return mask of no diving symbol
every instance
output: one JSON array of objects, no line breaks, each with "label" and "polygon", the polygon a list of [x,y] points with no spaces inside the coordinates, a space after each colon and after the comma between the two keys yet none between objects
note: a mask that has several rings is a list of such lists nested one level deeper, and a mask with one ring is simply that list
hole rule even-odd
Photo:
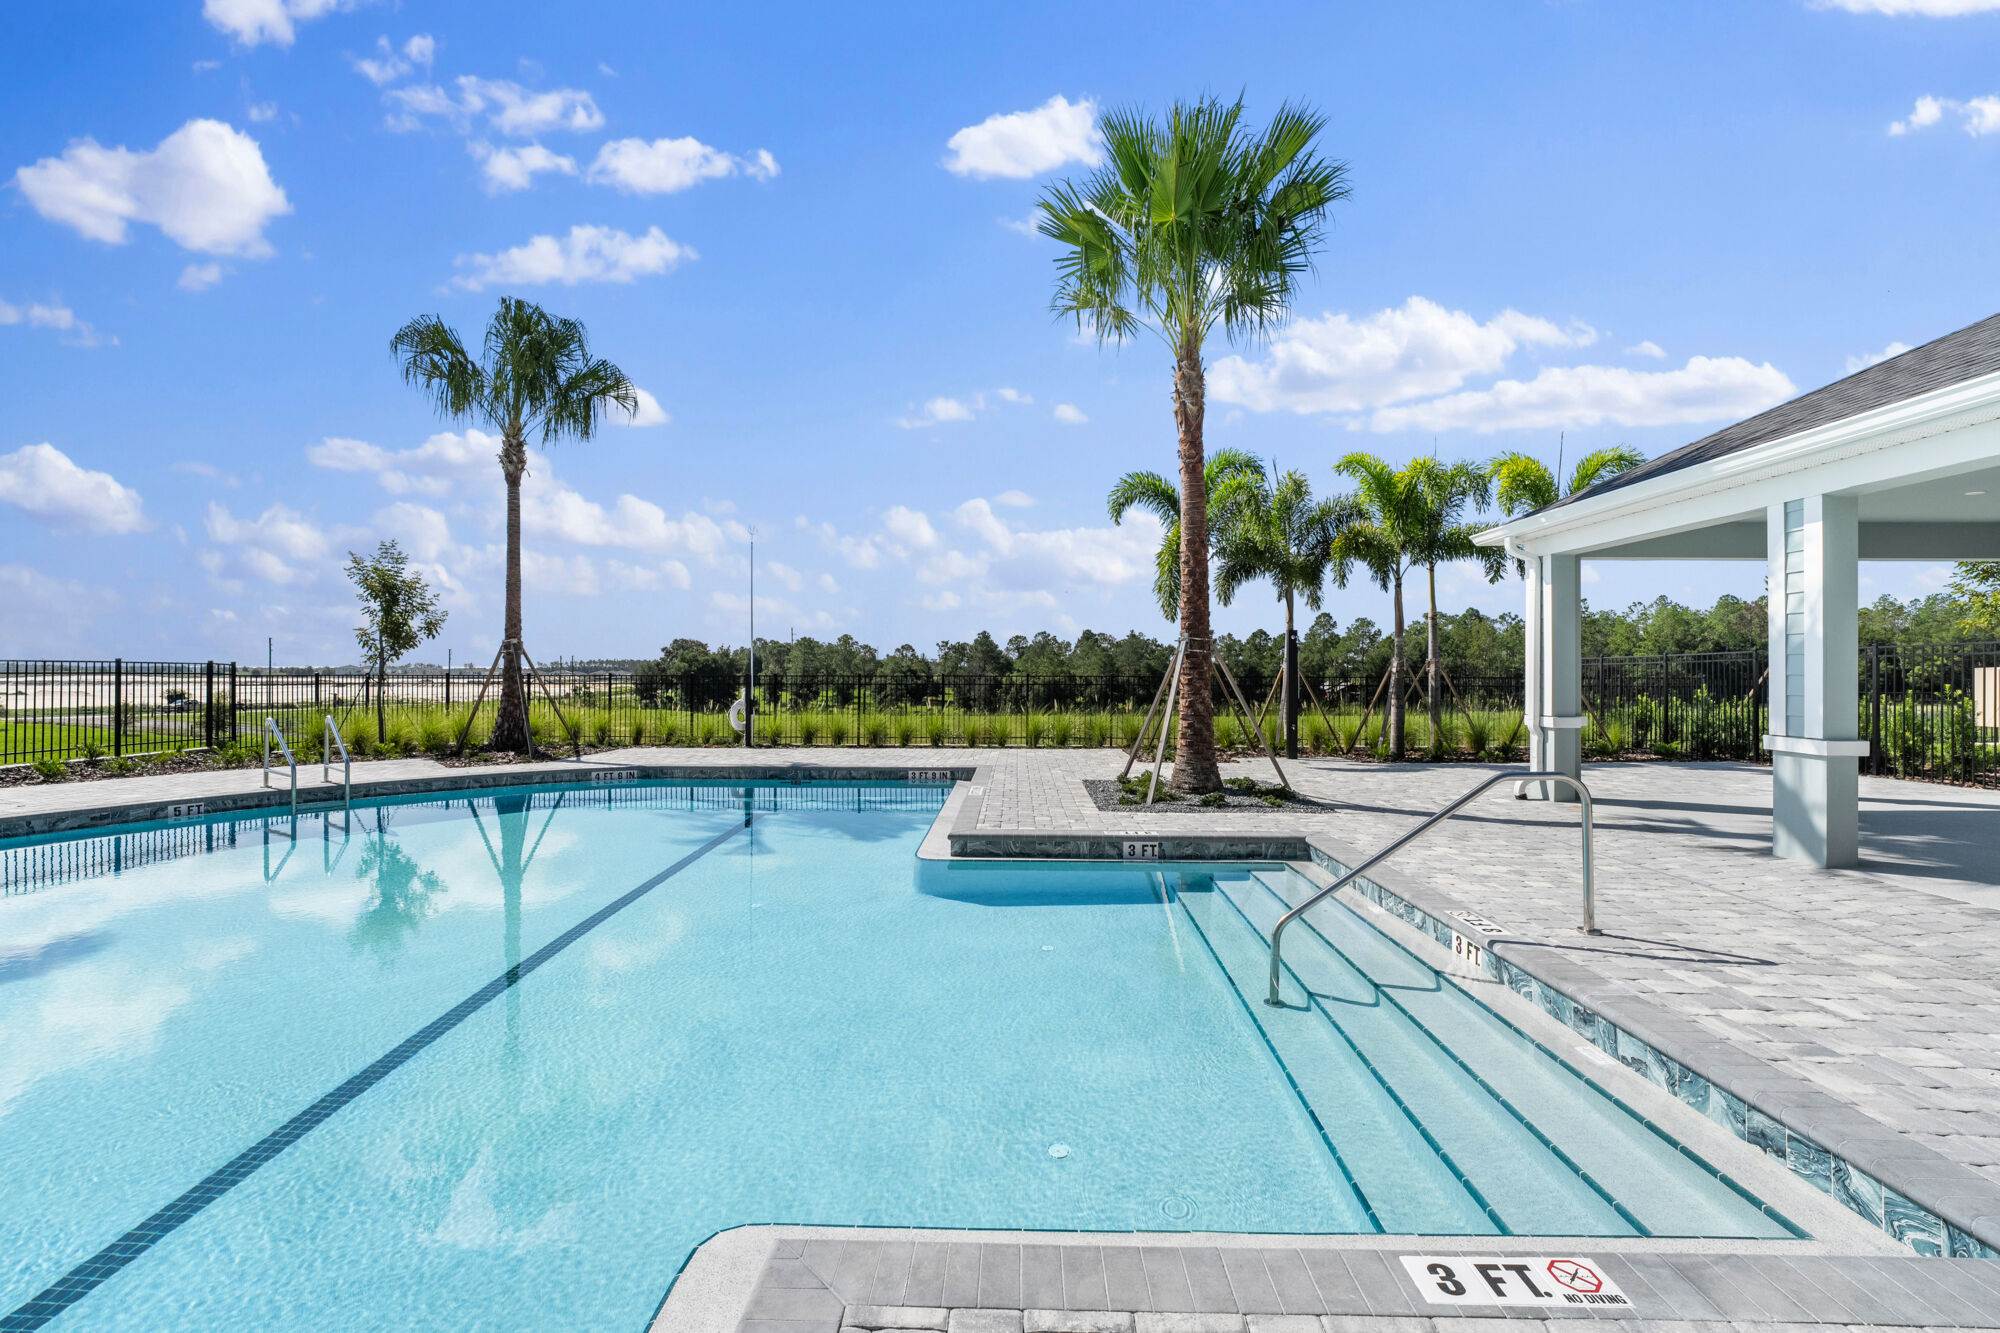
[{"label": "no diving symbol", "polygon": [[1595,1271],[1580,1262],[1570,1259],[1556,1259],[1548,1264],[1547,1271],[1555,1281],[1572,1290],[1593,1295],[1602,1290],[1603,1281]]}]

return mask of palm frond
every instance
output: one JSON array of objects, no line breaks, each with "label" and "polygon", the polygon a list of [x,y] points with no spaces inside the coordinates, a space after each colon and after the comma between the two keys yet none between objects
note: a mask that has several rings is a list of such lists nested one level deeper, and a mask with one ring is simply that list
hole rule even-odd
[{"label": "palm frond", "polygon": [[1570,479],[1567,493],[1574,494],[1608,478],[1638,467],[1646,461],[1644,453],[1635,448],[1623,444],[1597,449],[1580,459]]}]

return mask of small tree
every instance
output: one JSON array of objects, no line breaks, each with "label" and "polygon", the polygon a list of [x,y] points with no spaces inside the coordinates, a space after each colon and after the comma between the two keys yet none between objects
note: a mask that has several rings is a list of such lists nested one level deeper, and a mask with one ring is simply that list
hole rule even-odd
[{"label": "small tree", "polygon": [[1948,589],[1962,601],[1963,617],[1960,628],[1964,633],[1985,634],[2000,631],[2000,561],[1970,561],[1957,564]]},{"label": "small tree", "polygon": [[378,743],[386,742],[386,713],[384,697],[387,666],[440,632],[448,614],[437,607],[435,595],[421,575],[408,570],[408,557],[394,540],[381,541],[372,558],[365,559],[351,551],[346,573],[355,586],[365,623],[356,629],[356,637],[367,659],[373,659],[377,680]]}]

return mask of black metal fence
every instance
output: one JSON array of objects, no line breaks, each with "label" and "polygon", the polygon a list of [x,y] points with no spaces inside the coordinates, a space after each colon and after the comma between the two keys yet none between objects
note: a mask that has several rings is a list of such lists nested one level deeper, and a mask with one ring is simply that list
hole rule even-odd
[{"label": "black metal fence", "polygon": [[[493,697],[473,716],[485,671],[394,671],[381,682],[365,672],[246,668],[229,663],[112,661],[0,661],[0,765],[85,759],[113,761],[177,750],[255,748],[266,716],[275,719],[301,761],[318,758],[329,715],[354,755],[441,753],[484,742],[496,713]],[[756,691],[755,740],[774,746],[1105,746],[1131,743],[1160,682],[1155,677],[932,674],[904,662],[870,673],[763,678]],[[1594,756],[1649,754],[1669,758],[1757,760],[1769,721],[1765,653],[1743,652],[1586,659],[1582,665],[1587,751]],[[1864,771],[1957,782],[2000,783],[2000,643],[1869,648],[1861,651],[1859,731],[1872,745]],[[599,672],[547,668],[528,675],[531,726],[541,747],[557,752],[621,745],[717,746],[741,743],[728,714],[742,687],[729,673]],[[1429,732],[1428,673],[1418,665],[1404,683],[1410,752],[1505,757],[1523,744],[1521,677],[1441,676],[1439,734]],[[1385,680],[1314,681],[1301,722],[1301,742],[1314,753],[1358,753],[1382,747],[1387,686]],[[1219,687],[1212,698],[1221,743],[1233,748],[1251,743],[1237,709]],[[1268,692],[1247,700],[1267,736],[1275,739],[1278,725]]]}]

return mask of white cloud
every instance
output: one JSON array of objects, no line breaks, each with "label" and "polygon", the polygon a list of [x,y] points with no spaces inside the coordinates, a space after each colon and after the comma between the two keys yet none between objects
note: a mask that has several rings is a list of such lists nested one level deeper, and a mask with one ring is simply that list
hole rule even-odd
[{"label": "white cloud", "polygon": [[377,86],[383,86],[392,83],[411,72],[412,66],[409,60],[392,46],[386,36],[377,36],[377,53],[374,57],[355,57],[352,62],[355,70]]},{"label": "white cloud", "polygon": [[241,567],[263,582],[282,585],[310,581],[322,572],[332,553],[331,537],[302,514],[281,504],[273,504],[255,519],[238,519],[222,504],[210,502],[205,518],[205,528],[211,542],[234,548]]},{"label": "white cloud", "polygon": [[691,575],[686,566],[678,560],[667,560],[651,566],[638,566],[615,560],[606,560],[605,572],[614,588],[633,591],[655,591],[667,586],[684,591],[691,586]]},{"label": "white cloud", "polygon": [[830,573],[822,573],[818,578],[817,583],[821,590],[831,595],[838,595],[840,591],[840,586]]},{"label": "white cloud", "polygon": [[577,174],[577,164],[573,158],[552,152],[538,143],[531,143],[517,148],[505,147],[495,148],[482,140],[468,144],[469,153],[481,162],[484,188],[490,195],[529,189],[537,173]]},{"label": "white cloud", "polygon": [[219,263],[211,261],[204,263],[191,263],[185,266],[176,284],[182,291],[199,292],[219,283],[224,275],[224,270]]},{"label": "white cloud", "polygon": [[[496,461],[501,439],[474,429],[463,433],[437,432],[416,448],[394,452],[355,438],[329,437],[305,450],[309,463],[333,471],[372,473],[381,488],[393,495],[418,494],[439,498],[449,497],[469,484],[499,486]],[[531,470],[539,463],[531,456]]]},{"label": "white cloud", "polygon": [[406,41],[402,49],[402,55],[414,64],[428,68],[432,63],[435,55],[435,40],[431,34],[421,33],[412,36]]},{"label": "white cloud", "polygon": [[2000,132],[2000,95],[1986,95],[1962,101],[1926,96],[1917,98],[1910,116],[1887,126],[1891,136],[1900,136],[1939,124],[1947,113],[1957,116],[1964,131],[1975,138]]},{"label": "white cloud", "polygon": [[1007,507],[1020,508],[1032,507],[1035,502],[1032,496],[1018,489],[1006,491],[994,497],[994,503]]},{"label": "white cloud", "polygon": [[919,412],[899,418],[897,424],[906,429],[917,429],[951,422],[970,421],[974,415],[972,407],[958,399],[946,396],[939,396],[926,401]]},{"label": "white cloud", "polygon": [[902,548],[925,550],[936,547],[939,543],[938,537],[928,518],[921,512],[900,505],[889,508],[883,515],[884,531]]},{"label": "white cloud", "polygon": [[329,13],[351,11],[365,0],[204,0],[202,14],[210,25],[243,46],[252,47],[264,43],[290,47],[296,37],[296,23],[313,20]]},{"label": "white cloud", "polygon": [[1087,423],[1089,419],[1086,414],[1073,404],[1065,403],[1058,403],[1053,410],[1054,419],[1061,423],[1071,425],[1078,425]]},{"label": "white cloud", "polygon": [[1681,424],[1746,417],[1794,396],[1796,390],[1789,378],[1767,362],[1760,366],[1742,358],[1694,356],[1679,370],[1648,372],[1606,366],[1545,367],[1531,380],[1501,380],[1488,388],[1375,410],[1366,423],[1374,431],[1469,429],[1481,433],[1510,429],[1562,429],[1606,423],[1630,426]]},{"label": "white cloud", "polygon": [[1011,387],[1002,387],[994,391],[994,396],[1007,403],[1017,405],[1032,405],[1034,399],[1029,395]]},{"label": "white cloud", "polygon": [[758,180],[770,180],[780,171],[771,153],[761,149],[747,159],[703,144],[691,136],[675,139],[661,138],[650,142],[637,138],[616,139],[602,145],[586,177],[591,184],[608,184],[624,192],[643,195],[679,192],[707,180],[730,176],[740,172]]},{"label": "white cloud", "polygon": [[637,401],[637,411],[629,418],[621,411],[614,409],[605,417],[608,424],[616,426],[649,427],[668,424],[672,419],[653,395],[645,389],[635,386],[634,390]]},{"label": "white cloud", "polygon": [[1073,162],[1095,167],[1103,160],[1102,139],[1096,124],[1097,105],[1087,98],[1073,104],[1059,94],[1034,110],[994,115],[977,125],[958,130],[947,142],[949,153],[943,165],[954,174],[976,178],[1028,178]]},{"label": "white cloud", "polygon": [[274,120],[278,113],[278,105],[273,101],[267,101],[256,103],[251,103],[246,108],[246,116],[252,123],[262,123]]},{"label": "white cloud", "polygon": [[1846,373],[1850,375],[1911,350],[1911,346],[1900,341],[1892,341],[1878,352],[1868,354],[1847,356],[1845,364]]},{"label": "white cloud", "polygon": [[272,179],[256,140],[215,119],[192,119],[150,151],[103,147],[89,138],[72,142],[59,158],[46,158],[17,170],[14,179],[33,207],[45,218],[69,226],[87,238],[120,245],[127,240],[129,222],[154,224],[184,249],[213,254],[261,256],[271,252],[262,230],[274,219],[292,211],[283,191]]},{"label": "white cloud", "polygon": [[875,569],[881,565],[882,550],[873,538],[857,538],[841,534],[829,523],[813,524],[803,516],[798,516],[794,522],[799,529],[817,538],[825,549],[838,555],[854,568]]},{"label": "white cloud", "polygon": [[804,578],[800,571],[784,563],[775,561],[766,561],[766,570],[790,591],[799,591],[803,586]]},{"label": "white cloud", "polygon": [[588,91],[568,87],[536,92],[509,80],[490,80],[468,75],[455,79],[456,96],[437,84],[419,84],[390,90],[383,96],[399,112],[390,119],[392,129],[414,129],[429,115],[447,119],[462,130],[481,115],[496,132],[515,137],[526,137],[557,130],[585,132],[601,128],[605,119]]},{"label": "white cloud", "polygon": [[471,270],[452,279],[464,290],[477,291],[494,284],[542,285],[606,282],[629,283],[639,277],[663,274],[683,261],[696,258],[694,250],[670,240],[656,225],[638,237],[604,226],[577,225],[563,238],[539,234],[522,245],[492,255],[476,254],[458,257],[456,264]]},{"label": "white cloud", "polygon": [[2000,10],[2000,0],[1815,0],[1815,8],[1843,10],[1852,13],[1869,13],[1894,16],[1952,17]]},{"label": "white cloud", "polygon": [[564,556],[530,549],[521,552],[523,583],[537,591],[557,592],[578,596],[596,596],[601,589],[594,563],[585,555]]},{"label": "white cloud", "polygon": [[1664,359],[1666,355],[1665,351],[1656,343],[1650,340],[1644,340],[1623,350],[1629,355],[1642,356],[1655,359]]},{"label": "white cloud", "polygon": [[93,347],[99,345],[100,340],[94,328],[77,317],[73,310],[57,301],[30,304],[25,311],[0,299],[0,326],[26,323],[29,328],[53,329],[59,333],[61,342],[74,346]]},{"label": "white cloud", "polygon": [[1274,339],[1267,358],[1255,364],[1235,354],[1216,362],[1208,383],[1212,399],[1260,411],[1287,410],[1297,413],[1354,412],[1457,390],[1471,376],[1498,373],[1517,350],[1525,346],[1559,348],[1590,346],[1597,333],[1586,324],[1566,327],[1509,309],[1482,323],[1464,311],[1452,311],[1416,295],[1403,305],[1358,320],[1342,312],[1296,321]]},{"label": "white cloud", "polygon": [[84,469],[48,443],[23,447],[0,457],[0,499],[62,530],[101,534],[132,533],[148,527],[139,493],[123,485],[108,473]]}]

